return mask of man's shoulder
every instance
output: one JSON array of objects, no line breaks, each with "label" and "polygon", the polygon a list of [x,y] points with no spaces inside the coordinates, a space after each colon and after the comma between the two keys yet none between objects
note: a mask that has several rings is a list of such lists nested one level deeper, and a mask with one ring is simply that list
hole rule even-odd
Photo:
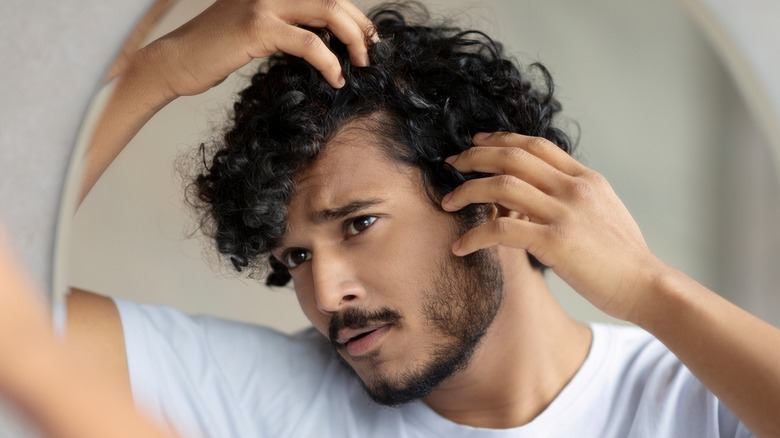
[{"label": "man's shoulder", "polygon": [[592,353],[605,355],[613,363],[624,366],[657,366],[657,361],[674,357],[665,345],[649,333],[638,327],[630,325],[623,325],[600,323],[591,323],[591,329],[593,330],[594,344],[592,348]]},{"label": "man's shoulder", "polygon": [[591,387],[600,406],[610,408],[603,412],[605,429],[619,432],[605,435],[624,436],[717,436],[733,434],[738,426],[737,420],[697,378],[693,375],[667,347],[650,334],[636,327],[601,324],[592,324],[594,340],[593,353],[599,357],[589,358],[599,365],[593,375],[596,384]]},{"label": "man's shoulder", "polygon": [[266,326],[208,315],[191,315],[172,307],[162,305],[138,303],[121,299],[114,299],[119,313],[125,335],[141,338],[144,342],[175,343],[178,351],[190,349],[206,349],[212,352],[214,358],[261,353],[267,349],[272,349],[277,357],[282,354],[315,354],[324,350],[324,339],[312,328],[306,328],[294,334],[287,334]]},{"label": "man's shoulder", "polygon": [[685,381],[696,381],[687,369],[667,347],[649,333],[637,327],[606,324],[591,324],[594,334],[589,361],[599,365],[593,368],[605,380],[608,387],[614,387],[614,391],[629,391],[635,394],[652,390],[669,390],[668,383],[674,379]]},{"label": "man's shoulder", "polygon": [[182,434],[214,436],[281,436],[277,432],[288,427],[285,422],[305,416],[304,409],[321,394],[335,394],[334,388],[343,392],[349,390],[348,376],[321,335],[313,329],[306,329],[294,334],[286,334],[264,326],[209,316],[193,316],[166,306],[139,304],[123,300],[116,300],[125,334],[130,379],[136,401],[149,413],[170,423]]}]

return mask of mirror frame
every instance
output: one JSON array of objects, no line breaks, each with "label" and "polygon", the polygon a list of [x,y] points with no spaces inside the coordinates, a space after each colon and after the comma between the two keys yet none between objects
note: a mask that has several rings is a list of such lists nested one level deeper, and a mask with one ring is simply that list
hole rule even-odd
[{"label": "mirror frame", "polygon": [[780,71],[780,54],[777,50],[777,45],[780,41],[780,29],[776,24],[780,14],[780,2],[768,0],[681,0],[705,34],[726,68],[753,116],[761,127],[773,150],[775,169],[780,170],[780,83],[775,79]]},{"label": "mirror frame", "polygon": [[0,218],[15,253],[39,288],[50,295],[61,274],[53,265],[56,253],[65,249],[57,247],[58,230],[63,228],[72,215],[74,203],[63,192],[73,156],[73,149],[88,107],[101,86],[107,70],[137,23],[156,0],[3,0],[0,4],[0,52],[3,66],[0,70],[0,118],[3,122],[0,142]]}]

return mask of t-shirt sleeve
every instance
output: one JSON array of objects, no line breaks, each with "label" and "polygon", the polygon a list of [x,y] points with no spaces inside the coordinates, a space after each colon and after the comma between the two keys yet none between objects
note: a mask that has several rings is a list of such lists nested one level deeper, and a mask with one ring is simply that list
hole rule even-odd
[{"label": "t-shirt sleeve", "polygon": [[314,338],[304,342],[264,327],[203,316],[189,316],[174,309],[116,299],[123,327],[132,392],[139,409],[165,423],[185,437],[268,436],[273,430],[275,414],[273,406],[284,405],[292,387],[302,387],[299,377],[316,378],[317,356],[311,357],[320,341]]},{"label": "t-shirt sleeve", "polygon": [[722,437],[747,438],[752,438],[756,436],[746,428],[747,427],[722,403],[718,402],[718,419],[720,435]]}]

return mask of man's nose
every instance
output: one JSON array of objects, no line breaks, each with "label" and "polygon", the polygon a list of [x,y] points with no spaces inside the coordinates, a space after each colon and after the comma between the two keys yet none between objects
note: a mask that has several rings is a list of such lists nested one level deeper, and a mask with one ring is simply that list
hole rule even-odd
[{"label": "man's nose", "polygon": [[347,307],[356,305],[359,301],[365,297],[365,290],[360,282],[355,278],[354,271],[348,262],[340,258],[321,254],[321,258],[316,256],[312,258],[312,273],[315,298],[318,310],[327,315],[346,310]]}]

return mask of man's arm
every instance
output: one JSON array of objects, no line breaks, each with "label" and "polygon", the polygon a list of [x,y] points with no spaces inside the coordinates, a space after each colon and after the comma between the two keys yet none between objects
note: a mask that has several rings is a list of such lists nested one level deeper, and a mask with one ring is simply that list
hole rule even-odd
[{"label": "man's arm", "polygon": [[220,83],[229,75],[256,58],[266,57],[280,51],[303,58],[313,65],[333,87],[339,88],[345,84],[338,59],[316,35],[297,26],[326,27],[348,46],[352,62],[356,65],[368,65],[367,45],[369,40],[377,41],[371,21],[347,0],[320,0],[254,1],[218,0],[198,16],[179,28],[141,49],[127,61],[121,63],[127,67],[118,76],[115,90],[101,117],[85,158],[85,173],[78,203],[84,199],[100,176],[121,151],[154,114],[179,96],[198,95]]},{"label": "man's arm", "polygon": [[463,256],[478,249],[499,245],[526,249],[593,304],[609,315],[635,323],[662,341],[700,381],[737,415],[750,430],[760,436],[780,436],[780,330],[739,308],[661,261],[650,252],[637,225],[603,176],[579,163],[555,145],[543,139],[507,133],[475,135],[474,147],[447,160],[460,171],[492,173],[496,176],[467,181],[442,200],[442,207],[451,212],[473,203],[495,203],[521,215],[499,217],[467,232],[453,244],[453,253]]},{"label": "man's arm", "polygon": [[136,412],[128,393],[113,379],[91,364],[87,364],[79,351],[61,343],[53,333],[45,307],[37,298],[42,295],[36,292],[13,259],[0,230],[0,359],[0,393],[7,400],[17,405],[47,436],[61,438],[83,438],[130,437],[169,438],[173,436]]}]

